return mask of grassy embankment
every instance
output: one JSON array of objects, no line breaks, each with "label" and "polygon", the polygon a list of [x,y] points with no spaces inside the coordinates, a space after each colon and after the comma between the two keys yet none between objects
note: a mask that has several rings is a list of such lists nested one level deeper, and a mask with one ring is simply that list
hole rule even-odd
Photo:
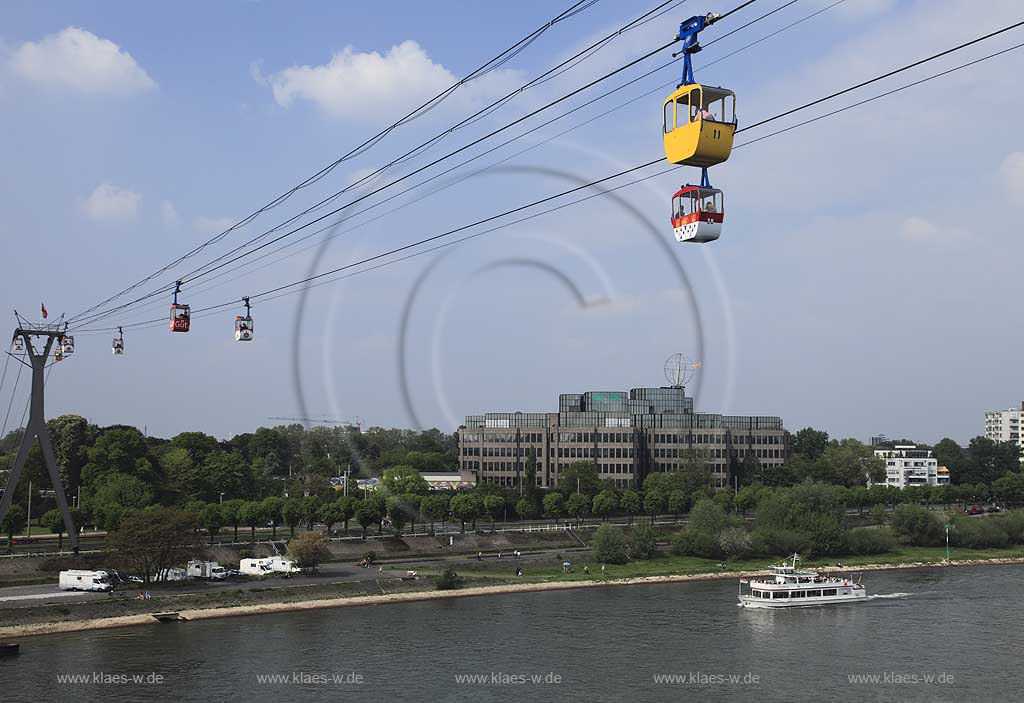
[{"label": "grassy embankment", "polygon": [[[761,558],[723,562],[698,557],[665,555],[649,560],[633,561],[623,565],[607,564],[605,574],[601,574],[601,565],[592,561],[573,561],[573,573],[563,573],[560,565],[554,563],[539,565],[525,563],[523,581],[529,582],[633,579],[637,578],[680,575],[727,574],[743,571],[762,571],[775,560]],[[861,565],[881,565],[939,564],[946,560],[945,547],[908,547],[878,555],[837,557],[815,561],[800,562],[800,566],[810,569],[833,567],[838,563],[851,568]],[[951,549],[950,557],[953,562],[1005,559],[1024,559],[1024,545],[1000,549]],[[465,567],[457,570],[459,574],[475,581],[496,578],[507,582],[512,563],[505,564],[501,570],[492,567],[493,561],[487,568]],[[431,566],[424,566],[422,573],[433,573]],[[591,574],[583,573],[584,564],[589,564]]]}]

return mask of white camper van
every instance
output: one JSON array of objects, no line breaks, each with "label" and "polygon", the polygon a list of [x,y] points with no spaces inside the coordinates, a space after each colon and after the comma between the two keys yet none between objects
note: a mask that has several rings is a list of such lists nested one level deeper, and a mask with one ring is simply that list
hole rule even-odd
[{"label": "white camper van", "polygon": [[245,559],[241,560],[239,570],[242,574],[260,577],[274,573],[292,574],[301,571],[295,566],[294,561],[278,556],[259,559]]},{"label": "white camper van", "polygon": [[197,560],[188,562],[187,569],[188,576],[194,578],[219,580],[227,578],[227,570],[217,562],[209,562]]},{"label": "white camper van", "polygon": [[60,571],[59,578],[59,589],[64,590],[94,591],[107,592],[113,590],[107,571],[72,570]]}]

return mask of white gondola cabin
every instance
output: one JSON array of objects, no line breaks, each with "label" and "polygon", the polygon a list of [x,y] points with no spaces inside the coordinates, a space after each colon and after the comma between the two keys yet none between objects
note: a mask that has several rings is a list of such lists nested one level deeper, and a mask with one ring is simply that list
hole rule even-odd
[{"label": "white gondola cabin", "polygon": [[125,353],[124,340],[120,338],[114,338],[112,345],[112,355],[117,356],[124,355]]},{"label": "white gondola cabin", "polygon": [[685,186],[674,194],[672,201],[671,222],[677,241],[703,243],[714,241],[720,237],[724,218],[724,207],[722,190],[696,186]]},{"label": "white gondola cabin", "polygon": [[244,342],[253,341],[254,337],[254,326],[252,317],[248,316],[237,316],[235,319],[234,336],[236,341]]},{"label": "white gondola cabin", "polygon": [[75,347],[74,337],[66,335],[60,339],[61,351],[65,357],[74,353]]},{"label": "white gondola cabin", "polygon": [[13,339],[13,348],[15,353],[25,353],[25,345],[24,341],[22,337],[18,336]]}]

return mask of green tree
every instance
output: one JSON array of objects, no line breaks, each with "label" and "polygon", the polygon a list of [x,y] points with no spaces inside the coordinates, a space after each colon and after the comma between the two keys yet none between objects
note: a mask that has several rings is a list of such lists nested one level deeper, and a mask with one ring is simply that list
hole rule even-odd
[{"label": "green tree", "polygon": [[442,494],[433,494],[425,497],[421,507],[424,513],[430,520],[430,529],[432,534],[434,531],[434,524],[436,520],[441,520],[444,530],[444,524],[447,520],[449,508],[449,496]]},{"label": "green tree", "polygon": [[52,509],[43,514],[40,520],[40,525],[50,532],[58,535],[58,551],[62,551],[63,534],[65,530],[65,526],[62,512],[58,509]]},{"label": "green tree", "polygon": [[561,494],[552,492],[544,496],[543,503],[544,513],[546,517],[556,520],[564,514],[564,509],[563,498]]},{"label": "green tree", "polygon": [[990,484],[1006,473],[1020,470],[1019,455],[1019,448],[1012,442],[998,443],[984,437],[975,437],[970,443],[967,453],[967,461],[961,461],[961,468],[954,477],[959,483]]},{"label": "green tree", "polygon": [[588,515],[591,503],[591,499],[586,494],[580,493],[571,494],[566,503],[566,512],[573,517],[580,521]]},{"label": "green tree", "polygon": [[224,525],[224,515],[221,505],[215,503],[211,503],[206,505],[201,514],[201,525],[207,532],[209,536],[209,542],[212,545],[216,536]]},{"label": "green tree", "polygon": [[409,493],[414,494],[426,494],[429,488],[426,481],[414,467],[407,465],[398,465],[385,470],[382,479],[383,488],[391,495],[397,495]]},{"label": "green tree", "polygon": [[276,531],[278,526],[282,521],[282,513],[284,501],[275,495],[264,499],[260,504],[263,518],[269,522],[272,528],[272,539],[276,541]]},{"label": "green tree", "polygon": [[620,500],[620,507],[627,515],[627,520],[628,524],[632,524],[633,517],[641,512],[643,507],[641,494],[633,490],[624,491]]},{"label": "green tree", "polygon": [[461,530],[464,534],[466,522],[470,521],[474,521],[479,517],[481,510],[480,501],[475,495],[468,493],[463,493],[453,496],[450,502],[450,508],[454,517],[460,521]]},{"label": "green tree", "polygon": [[100,526],[109,530],[116,526],[125,515],[144,508],[152,503],[154,495],[151,486],[135,476],[116,472],[106,472],[99,483],[90,487],[83,497],[83,502],[89,512]]},{"label": "green tree", "polygon": [[244,524],[241,513],[242,506],[246,505],[246,501],[241,499],[231,499],[223,503],[221,507],[223,517],[225,524],[233,527],[233,541],[238,543],[238,530],[240,526]]},{"label": "green tree", "polygon": [[126,517],[108,537],[108,544],[133,571],[141,575],[146,584],[160,579],[167,569],[203,554],[203,546],[196,530],[197,524],[191,516],[177,509],[156,506],[148,510],[140,511]]},{"label": "green tree", "polygon": [[826,450],[829,445],[829,436],[827,432],[818,430],[808,427],[797,431],[793,436],[792,446],[794,452],[802,455],[812,461],[817,460]]},{"label": "green tree", "polygon": [[956,473],[961,467],[961,462],[963,451],[959,444],[952,439],[948,438],[943,438],[933,447],[933,455],[939,466],[945,466],[949,468],[951,472]]},{"label": "green tree", "polygon": [[523,495],[531,499],[531,506],[533,503],[532,499],[536,496],[537,491],[537,476],[538,464],[536,451],[535,447],[531,446],[526,449],[526,455],[524,464],[523,487]]},{"label": "green tree", "polygon": [[325,524],[327,535],[331,534],[335,525],[343,521],[344,515],[342,506],[338,501],[321,504],[318,517],[321,523]]},{"label": "green tree", "polygon": [[380,519],[380,514],[375,503],[369,502],[364,500],[359,503],[355,512],[355,518],[362,529],[362,537],[365,541],[368,527]]},{"label": "green tree", "polygon": [[854,439],[845,439],[838,443],[830,444],[815,461],[815,477],[822,482],[838,484],[849,487],[865,485],[868,478],[875,483],[885,482],[885,461],[875,456],[871,448]]},{"label": "green tree", "polygon": [[19,505],[15,504],[10,506],[7,513],[0,523],[0,528],[7,537],[7,541],[9,552],[13,553],[13,541],[14,535],[22,531],[26,525],[26,515],[24,509]]},{"label": "green tree", "polygon": [[745,518],[748,512],[753,511],[756,507],[762,493],[764,489],[760,486],[753,485],[751,486],[745,486],[738,491],[735,496],[734,501],[736,507],[740,512],[742,517]]},{"label": "green tree", "polygon": [[358,500],[352,496],[343,496],[334,501],[338,507],[345,533],[348,534],[349,526],[349,521],[354,517],[358,504]]},{"label": "green tree", "polygon": [[719,536],[718,540],[721,551],[728,559],[740,559],[749,556],[752,550],[752,542],[750,534],[741,526],[734,526],[723,529]]},{"label": "green tree", "polygon": [[595,561],[602,563],[623,564],[628,561],[625,539],[621,529],[609,524],[602,524],[595,532],[591,542],[592,555]]},{"label": "green tree", "polygon": [[312,530],[303,533],[288,542],[288,554],[300,568],[310,568],[315,574],[318,564],[330,558],[331,553],[328,547],[327,537],[321,532]]},{"label": "green tree", "polygon": [[684,490],[676,489],[669,492],[666,497],[666,509],[673,514],[673,521],[677,522],[680,514],[686,511],[689,506],[690,498]]},{"label": "green tree", "polygon": [[402,496],[393,496],[387,499],[387,513],[391,521],[391,524],[397,535],[400,535],[404,527],[408,521],[408,509],[401,497]]},{"label": "green tree", "polygon": [[591,508],[592,513],[603,521],[607,521],[607,518],[612,515],[618,510],[619,502],[615,492],[609,489],[605,489],[593,497]]},{"label": "green tree", "polygon": [[643,500],[645,510],[650,516],[652,525],[656,519],[657,515],[664,512],[667,508],[668,502],[668,491],[658,484],[650,485],[645,481]]},{"label": "green tree", "polygon": [[309,496],[303,496],[301,505],[302,507],[303,518],[306,522],[309,530],[313,531],[320,513],[321,502],[318,497],[311,495]]},{"label": "green tree", "polygon": [[524,521],[531,519],[536,513],[536,504],[534,500],[527,496],[523,496],[516,502],[515,507],[516,512],[520,519]]},{"label": "green tree", "polygon": [[920,506],[907,503],[898,505],[893,512],[890,522],[893,532],[902,544],[909,544],[917,546],[938,546],[943,543],[944,537],[943,523],[936,513]]},{"label": "green tree", "polygon": [[281,509],[281,515],[284,522],[289,528],[291,537],[294,537],[295,532],[295,528],[299,526],[306,515],[306,507],[302,498],[296,497],[289,497],[283,501]]},{"label": "green tree", "polygon": [[629,552],[630,557],[634,559],[647,560],[653,558],[656,554],[656,537],[654,529],[651,525],[645,523],[641,523],[633,530],[632,541]]},{"label": "green tree", "polygon": [[597,494],[602,489],[602,485],[595,462],[587,460],[574,462],[560,472],[558,485],[558,489],[567,495],[571,493],[581,493],[590,497]]},{"label": "green tree", "polygon": [[482,501],[482,511],[491,521],[491,532],[495,532],[495,522],[497,517],[502,514],[506,504],[505,499],[499,495],[490,495],[484,497]]},{"label": "green tree", "polygon": [[259,526],[264,519],[264,513],[262,508],[262,504],[254,501],[244,501],[239,509],[238,514],[239,519],[242,524],[250,528],[251,532],[251,542],[255,543],[256,539],[255,535],[256,527]]}]

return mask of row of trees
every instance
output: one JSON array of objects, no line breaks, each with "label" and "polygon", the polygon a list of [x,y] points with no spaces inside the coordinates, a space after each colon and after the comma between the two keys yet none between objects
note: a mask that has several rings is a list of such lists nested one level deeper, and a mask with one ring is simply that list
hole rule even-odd
[{"label": "row of trees", "polygon": [[[961,512],[950,513],[929,509],[915,502],[899,502],[891,513],[884,510],[885,500],[874,502],[871,514],[873,526],[852,527],[848,524],[849,508],[865,506],[858,498],[864,489],[848,490],[838,486],[818,483],[806,483],[793,487],[760,490],[754,496],[751,508],[755,516],[752,530],[741,518],[738,512],[729,512],[723,500],[700,498],[692,508],[687,527],[673,539],[674,553],[712,558],[742,558],[750,556],[785,556],[795,552],[808,556],[880,554],[892,550],[898,545],[937,546],[944,544],[946,523],[951,525],[951,545],[975,548],[1024,543],[1024,513],[1019,512],[983,519],[969,518]],[[893,493],[871,489],[869,496]]]},{"label": "row of trees", "polygon": [[[218,503],[223,499],[253,501],[289,493],[330,498],[334,491],[328,479],[351,469],[352,477],[380,475],[386,468],[401,465],[416,471],[450,470],[456,466],[455,437],[433,430],[422,432],[373,428],[361,433],[350,427],[304,429],[300,424],[261,429],[222,441],[200,432],[184,432],[168,440],[145,436],[135,428],[121,425],[100,428],[75,415],[65,415],[48,422],[67,494],[81,497],[80,506],[84,519],[110,530],[128,514],[154,504],[183,507],[190,502]],[[50,485],[37,444],[29,454],[26,471],[15,492],[14,504],[26,505],[29,481],[37,488]],[[20,430],[0,439],[0,477],[5,476],[14,459],[20,437]]]}]

